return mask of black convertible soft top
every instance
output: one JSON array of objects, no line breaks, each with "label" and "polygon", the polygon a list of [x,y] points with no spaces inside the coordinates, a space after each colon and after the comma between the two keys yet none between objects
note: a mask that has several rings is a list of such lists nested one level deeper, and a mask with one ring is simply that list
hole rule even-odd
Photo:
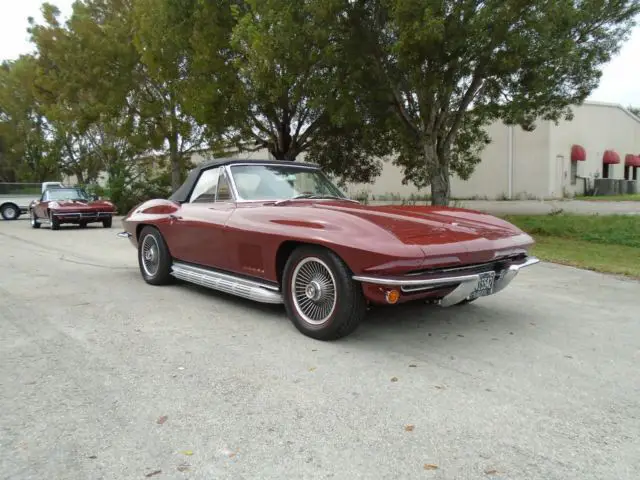
[{"label": "black convertible soft top", "polygon": [[169,200],[182,203],[186,201],[202,171],[210,168],[235,164],[278,165],[298,166],[305,167],[320,168],[317,164],[277,160],[261,159],[243,159],[226,158],[222,159],[214,159],[200,164],[191,170],[183,183],[169,198]]}]

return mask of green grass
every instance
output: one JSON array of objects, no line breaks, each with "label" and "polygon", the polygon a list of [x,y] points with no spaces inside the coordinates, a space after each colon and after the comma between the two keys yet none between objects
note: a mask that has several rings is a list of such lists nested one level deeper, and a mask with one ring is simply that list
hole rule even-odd
[{"label": "green grass", "polygon": [[511,215],[503,217],[534,237],[536,241],[532,253],[543,260],[606,273],[620,274],[640,278],[640,216],[630,215],[593,215],[589,216],[565,214],[553,215]]},{"label": "green grass", "polygon": [[575,200],[596,201],[607,201],[611,202],[620,201],[636,201],[640,202],[640,194],[626,194],[622,195],[600,196],[578,196],[574,197]]}]

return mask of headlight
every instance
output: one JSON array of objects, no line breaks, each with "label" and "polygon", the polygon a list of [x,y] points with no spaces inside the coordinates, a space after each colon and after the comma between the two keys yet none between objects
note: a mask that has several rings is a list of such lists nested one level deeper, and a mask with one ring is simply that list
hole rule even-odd
[{"label": "headlight", "polygon": [[49,204],[49,208],[58,208],[60,206],[57,201],[56,203],[54,200],[54,202],[50,202]]}]

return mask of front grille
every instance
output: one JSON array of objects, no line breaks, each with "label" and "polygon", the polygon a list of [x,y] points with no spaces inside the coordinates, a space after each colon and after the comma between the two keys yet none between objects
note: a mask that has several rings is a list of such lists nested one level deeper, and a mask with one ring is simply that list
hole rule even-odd
[{"label": "front grille", "polygon": [[453,267],[434,268],[428,269],[414,270],[407,273],[406,276],[440,275],[444,274],[449,275],[457,275],[455,274],[466,275],[487,272],[492,270],[498,272],[502,271],[511,264],[526,259],[526,255],[525,253],[505,257],[489,262],[478,264],[472,264]]}]

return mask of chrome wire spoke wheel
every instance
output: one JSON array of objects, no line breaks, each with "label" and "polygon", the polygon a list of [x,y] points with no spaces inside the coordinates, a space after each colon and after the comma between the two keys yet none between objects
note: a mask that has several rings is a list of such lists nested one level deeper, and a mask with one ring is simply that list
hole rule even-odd
[{"label": "chrome wire spoke wheel", "polygon": [[316,325],[322,325],[331,317],[335,310],[337,302],[336,285],[335,277],[328,265],[318,257],[309,257],[300,261],[293,272],[291,279],[291,293],[295,309],[300,317],[309,324]]},{"label": "chrome wire spoke wheel", "polygon": [[148,276],[152,277],[157,274],[160,262],[160,253],[157,241],[151,234],[145,236],[142,242],[141,255],[142,265],[145,272]]}]

